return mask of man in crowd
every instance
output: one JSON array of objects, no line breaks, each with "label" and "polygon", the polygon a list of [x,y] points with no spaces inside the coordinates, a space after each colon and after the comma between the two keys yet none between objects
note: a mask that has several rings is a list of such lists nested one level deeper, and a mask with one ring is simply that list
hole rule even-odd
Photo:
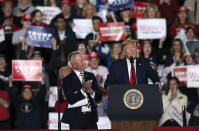
[{"label": "man in crowd", "polygon": [[65,96],[68,102],[68,104],[65,110],[62,118],[62,122],[70,124],[69,125],[71,130],[72,129],[97,129],[97,125],[96,123],[98,120],[98,115],[95,102],[96,102],[101,100],[101,95],[102,95],[95,77],[94,74],[84,71],[85,67],[85,63],[84,60],[79,52],[73,52],[69,60],[73,68],[73,71],[63,79],[63,88]]}]

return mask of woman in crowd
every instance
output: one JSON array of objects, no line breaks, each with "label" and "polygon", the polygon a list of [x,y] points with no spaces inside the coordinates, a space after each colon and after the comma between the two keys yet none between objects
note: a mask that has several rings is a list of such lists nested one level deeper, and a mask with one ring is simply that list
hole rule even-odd
[{"label": "woman in crowd", "polygon": [[[33,97],[32,88],[29,84],[27,84],[23,85],[22,90],[21,96],[18,95],[14,90],[12,79],[12,76],[10,77],[9,82],[8,92],[11,102],[14,106],[16,111],[16,128],[19,129],[39,129],[43,128],[43,118],[42,111],[44,111],[42,108],[43,107],[46,90],[45,81],[45,76],[46,75],[42,74],[42,78],[41,85],[40,89],[36,96]],[[47,110],[44,112],[48,112],[48,110]]]},{"label": "woman in crowd", "polygon": [[145,10],[144,14],[144,18],[148,19],[159,18],[160,18],[160,13],[157,6],[154,4],[148,4],[148,5]]},{"label": "woman in crowd", "polygon": [[96,10],[94,6],[92,4],[88,3],[87,3],[85,7],[83,9],[82,16],[86,19],[92,19],[94,15],[95,17],[96,14]]},{"label": "woman in crowd", "polygon": [[179,114],[179,117],[183,117],[180,114],[182,114],[182,106],[188,107],[187,106],[188,103],[187,96],[181,93],[179,89],[179,85],[180,83],[177,77],[172,77],[168,80],[167,93],[162,95],[163,102],[163,106],[164,112],[160,121],[159,125],[162,126],[180,126],[180,123],[177,122],[175,118],[176,118],[176,116],[169,113],[173,111],[175,112],[178,112]]},{"label": "woman in crowd", "polygon": [[85,43],[82,41],[80,41],[78,45],[78,48],[77,49],[83,57],[85,61],[86,65],[87,68],[89,65],[89,56]]},{"label": "woman in crowd", "polygon": [[121,43],[113,43],[111,49],[110,53],[111,61],[112,62],[116,61],[116,60],[120,59],[122,52],[122,50]]},{"label": "woman in crowd", "polygon": [[127,38],[131,37],[131,31],[132,33],[131,29],[131,25],[136,21],[135,18],[132,18],[132,13],[130,12],[132,12],[131,8],[129,8],[119,11],[119,17],[117,19],[118,22],[124,22],[125,26],[126,34],[126,38]]},{"label": "woman in crowd", "polygon": [[82,13],[83,15],[83,10],[86,5],[87,5],[87,1],[85,0],[76,0],[75,7],[76,11],[76,15],[82,17],[83,16]]},{"label": "woman in crowd", "polygon": [[199,33],[198,32],[195,26],[189,21],[188,10],[186,7],[183,6],[179,8],[178,11],[177,18],[174,24],[173,23],[170,29],[170,35],[171,37],[175,37],[181,30],[189,26],[195,27],[194,28],[194,29],[196,33],[197,37]]},{"label": "woman in crowd", "polygon": [[40,10],[36,10],[32,12],[32,16],[33,18],[32,23],[33,21],[32,25],[35,26],[39,26],[48,28],[49,26],[47,24],[43,23],[43,14]]}]

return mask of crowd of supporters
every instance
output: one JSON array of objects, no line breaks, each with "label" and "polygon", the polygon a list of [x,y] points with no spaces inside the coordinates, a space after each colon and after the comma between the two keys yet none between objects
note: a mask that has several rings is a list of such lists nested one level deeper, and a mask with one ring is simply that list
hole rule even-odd
[{"label": "crowd of supporters", "polygon": [[[103,93],[103,102],[97,103],[99,116],[106,116],[107,104],[107,92],[103,87],[108,73],[108,69],[112,62],[123,58],[121,46],[123,41],[107,42],[103,42],[99,41],[98,30],[98,24],[110,22],[124,22],[125,26],[125,35],[126,39],[136,39],[139,52],[139,56],[148,60],[153,69],[157,71],[163,87],[162,91],[163,95],[163,104],[166,103],[165,110],[173,100],[181,109],[181,105],[185,105],[188,112],[191,113],[190,125],[199,125],[199,89],[194,89],[179,85],[179,81],[171,76],[172,69],[177,66],[196,65],[186,45],[186,41],[198,41],[199,31],[199,12],[197,12],[197,6],[199,9],[199,2],[196,0],[136,0],[134,1],[147,2],[148,4],[145,10],[143,19],[148,19],[165,18],[167,25],[167,36],[160,39],[137,40],[137,35],[136,18],[132,18],[132,8],[128,8],[113,12],[109,12],[108,0],[18,0],[1,0],[0,23],[0,29],[4,29],[5,37],[5,41],[0,43],[0,129],[8,129],[12,128],[25,129],[38,129],[47,128],[48,124],[48,112],[57,112],[58,106],[57,102],[54,109],[48,107],[49,88],[52,86],[57,86],[58,80],[66,76],[72,70],[68,62],[68,55],[74,51],[79,51],[85,59],[87,66],[86,70],[90,72],[94,73],[101,89]],[[12,81],[11,70],[12,64],[12,60],[19,60],[17,59],[42,60],[42,82],[20,82]],[[25,37],[26,27],[31,25],[54,29],[54,35],[52,40],[53,46],[51,49],[31,46],[27,46]],[[92,20],[93,28],[93,32],[91,32],[83,39],[78,39],[73,30],[74,24],[73,19],[88,19]],[[49,25],[43,22],[41,11],[36,9],[37,6],[46,6],[57,7],[61,9],[61,13],[54,17],[51,21]],[[61,104],[62,113],[67,103],[62,91],[60,92]],[[167,111],[161,119],[162,123],[170,119]],[[178,85],[174,87],[175,83]],[[106,15],[104,17],[104,11]]]}]

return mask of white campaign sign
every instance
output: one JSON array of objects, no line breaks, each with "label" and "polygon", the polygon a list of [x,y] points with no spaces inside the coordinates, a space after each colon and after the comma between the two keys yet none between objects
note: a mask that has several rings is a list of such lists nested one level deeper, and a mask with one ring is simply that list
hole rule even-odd
[{"label": "white campaign sign", "polygon": [[77,38],[84,39],[85,39],[85,38],[89,33],[93,32],[93,30],[92,21],[89,19],[74,19],[73,21],[74,25],[73,30],[75,33],[77,37]]},{"label": "white campaign sign", "polygon": [[58,95],[57,91],[57,87],[53,87],[55,86],[51,87],[50,86],[49,93],[50,91],[49,96],[49,104],[48,102],[49,107],[53,107],[54,109],[55,105],[55,104],[58,98],[58,97],[57,93]]},{"label": "white campaign sign", "polygon": [[0,42],[3,42],[5,39],[4,29],[0,29]]},{"label": "white campaign sign", "polygon": [[192,87],[199,88],[199,66],[197,65],[195,66],[189,66],[187,69],[187,87]]},{"label": "white campaign sign", "polygon": [[[58,113],[52,112],[50,112],[49,115],[49,128],[47,129],[53,130],[57,130],[58,128]],[[107,116],[103,116],[105,117],[99,117],[99,119],[97,123],[98,129],[111,129],[111,122]],[[68,130],[69,129],[69,125],[64,123],[61,123],[61,126],[63,127],[60,127],[64,130]],[[64,113],[61,113],[61,119],[63,114]]]},{"label": "white campaign sign", "polygon": [[36,9],[40,10],[43,14],[43,22],[47,24],[50,24],[51,20],[58,14],[62,12],[61,11],[60,8],[56,7],[52,7],[42,6],[37,6]]},{"label": "white campaign sign", "polygon": [[166,37],[166,20],[164,19],[137,19],[137,27],[138,39],[159,39],[165,37]]}]

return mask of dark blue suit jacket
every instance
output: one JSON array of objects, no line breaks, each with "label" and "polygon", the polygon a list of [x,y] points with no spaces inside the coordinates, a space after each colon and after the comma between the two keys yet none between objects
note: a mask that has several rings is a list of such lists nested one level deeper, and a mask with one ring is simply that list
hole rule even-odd
[{"label": "dark blue suit jacket", "polygon": [[[121,59],[116,61],[110,66],[109,70],[109,74],[106,80],[105,84],[105,88],[106,88],[111,84],[130,84],[128,70],[127,63],[126,59]],[[148,78],[150,78],[153,82],[154,83],[159,82],[159,78],[157,72],[154,70],[152,68],[147,60],[141,58],[137,58],[136,61],[136,83],[139,84],[148,84]]]},{"label": "dark blue suit jacket", "polygon": [[[63,79],[63,88],[65,96],[69,104],[73,104],[85,98],[83,94],[81,92],[82,85],[78,77],[73,70],[70,74]],[[91,98],[90,104],[91,103],[92,116],[91,121],[93,121],[97,122],[98,120],[98,116],[96,108],[97,108],[95,102],[100,101],[102,96],[101,90],[100,90],[96,79],[93,73],[88,72],[84,71],[85,80],[92,80],[92,87],[91,87],[95,92],[95,99]],[[83,114],[81,111],[81,107],[71,108],[67,108],[67,105],[66,107],[61,121],[65,123],[69,123],[69,124],[81,122],[83,115]]]}]

